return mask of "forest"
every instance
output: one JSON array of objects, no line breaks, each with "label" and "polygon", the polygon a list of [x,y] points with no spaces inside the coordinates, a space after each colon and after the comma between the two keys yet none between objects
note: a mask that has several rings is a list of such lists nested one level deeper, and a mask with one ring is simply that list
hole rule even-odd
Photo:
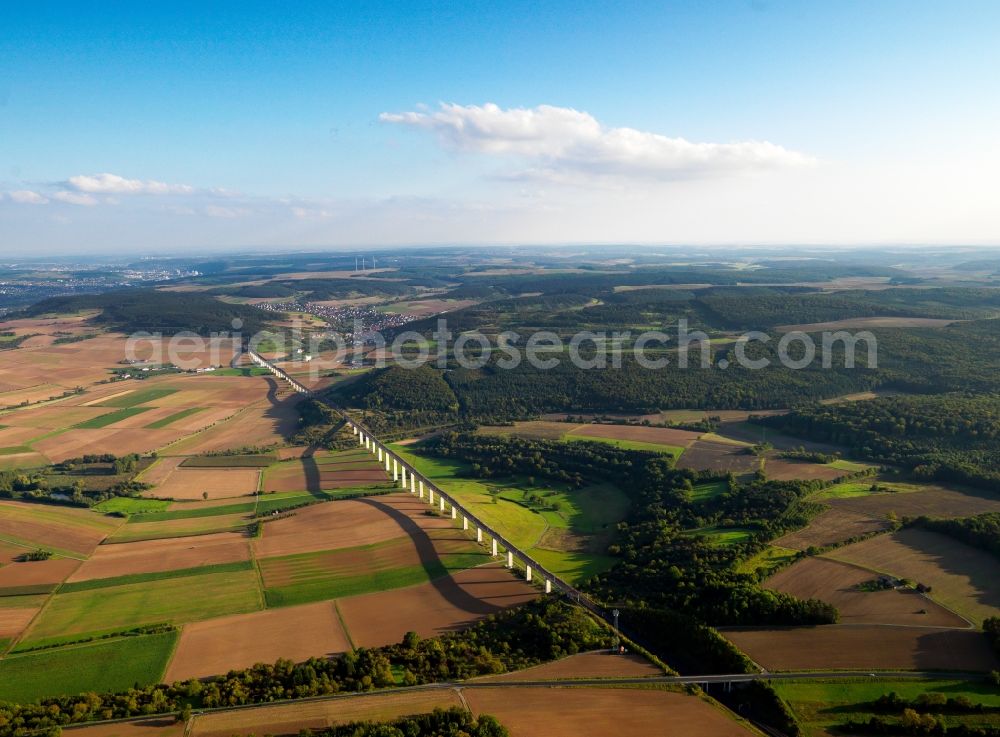
[{"label": "forest", "polygon": [[846,446],[856,455],[868,459],[904,467],[920,478],[963,483],[991,489],[1000,481],[1000,448],[996,442],[1000,432],[1000,395],[955,394],[933,396],[889,396],[862,402],[849,402],[830,405],[810,404],[783,416],[756,418],[756,422],[796,436]]},{"label": "forest", "polygon": [[985,550],[1000,558],[1000,513],[986,513],[975,517],[954,519],[932,519],[925,517],[916,518],[912,524],[922,528],[948,535],[968,545]]},{"label": "forest", "polygon": [[509,732],[493,717],[489,715],[472,716],[468,711],[455,707],[446,710],[438,709],[429,714],[415,715],[384,722],[352,722],[316,730],[306,729],[299,732],[300,737],[509,737]]},{"label": "forest", "polygon": [[97,294],[50,298],[37,303],[26,310],[25,314],[30,317],[53,313],[75,313],[91,310],[102,310],[94,319],[94,323],[125,332],[143,331],[171,335],[186,331],[206,336],[214,332],[230,333],[234,331],[233,320],[241,320],[241,327],[236,331],[251,334],[265,329],[273,316],[255,307],[222,302],[205,293],[160,291],[153,289],[128,289]]},{"label": "forest", "polygon": [[[485,436],[447,432],[434,437],[421,446],[421,451],[447,458],[459,458],[470,463],[470,475],[481,478],[530,475],[582,486],[583,480],[606,479],[615,482],[631,499],[631,511],[608,552],[620,558],[616,567],[584,586],[600,600],[673,610],[710,625],[779,625],[835,623],[837,616],[835,608],[816,600],[803,601],[787,595],[762,589],[754,575],[736,572],[736,563],[787,530],[803,526],[817,510],[801,502],[803,497],[821,486],[821,482],[739,481],[735,478],[673,469],[669,460],[658,453],[620,449],[603,443],[580,442],[568,443],[512,437]],[[749,542],[716,546],[696,532],[713,524],[750,530]],[[725,479],[727,491],[708,503],[692,503],[693,483]]]}]

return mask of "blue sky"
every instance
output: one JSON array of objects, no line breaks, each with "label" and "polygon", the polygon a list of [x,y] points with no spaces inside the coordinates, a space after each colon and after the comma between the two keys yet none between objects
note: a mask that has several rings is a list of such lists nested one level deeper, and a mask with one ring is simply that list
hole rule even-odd
[{"label": "blue sky", "polygon": [[267,246],[314,246],[377,243],[1000,243],[996,166],[1000,161],[1000,4],[993,2],[552,2],[179,3],[5,3],[0,15],[0,253]]}]

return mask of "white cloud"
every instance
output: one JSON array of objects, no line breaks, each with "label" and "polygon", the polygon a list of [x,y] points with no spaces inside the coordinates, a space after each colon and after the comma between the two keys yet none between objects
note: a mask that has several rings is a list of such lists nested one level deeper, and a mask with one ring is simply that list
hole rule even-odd
[{"label": "white cloud", "polygon": [[91,195],[87,194],[62,190],[58,191],[51,195],[51,198],[60,202],[76,205],[85,206],[93,206],[99,204],[99,200]]},{"label": "white cloud", "polygon": [[115,174],[107,173],[92,175],[79,175],[70,177],[66,182],[66,186],[79,192],[95,194],[190,194],[195,190],[192,186],[181,184],[177,185],[151,180],[129,179]]},{"label": "white cloud", "polygon": [[29,190],[18,190],[7,193],[11,200],[17,203],[24,204],[41,205],[49,203],[48,198],[36,192]]},{"label": "white cloud", "polygon": [[811,157],[766,141],[745,141],[730,143],[698,143],[634,129],[605,127],[589,113],[567,108],[544,105],[533,108],[502,109],[494,104],[462,106],[442,103],[437,112],[382,113],[378,118],[384,122],[434,131],[445,145],[456,150],[518,157],[529,162],[529,168],[516,175],[525,178],[540,177],[558,179],[569,172],[660,179],[675,179],[803,166],[814,162]]},{"label": "white cloud", "polygon": [[215,205],[206,205],[203,210],[205,214],[211,217],[232,219],[242,217],[250,214],[252,212],[249,209],[240,207],[227,207]]}]

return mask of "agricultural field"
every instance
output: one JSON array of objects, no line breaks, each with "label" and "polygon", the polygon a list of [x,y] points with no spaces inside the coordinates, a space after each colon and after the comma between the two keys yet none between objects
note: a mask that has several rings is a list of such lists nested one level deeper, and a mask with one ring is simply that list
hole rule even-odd
[{"label": "agricultural field", "polygon": [[615,561],[603,553],[612,538],[615,524],[628,514],[628,498],[612,484],[596,484],[573,490],[557,484],[533,485],[526,479],[481,481],[461,477],[462,465],[418,455],[410,445],[394,444],[393,449],[424,474],[489,524],[497,527],[514,544],[527,551],[550,570],[571,580],[582,581],[611,566]]},{"label": "agricultural field", "polygon": [[42,548],[70,557],[82,558],[90,553],[122,524],[123,520],[99,516],[84,510],[0,500],[0,540],[20,546],[27,549]]},{"label": "agricultural field", "polygon": [[211,573],[82,590],[56,594],[25,635],[21,645],[30,646],[68,642],[95,634],[119,631],[137,626],[167,623],[176,624],[262,609],[256,572],[245,570],[235,572]]},{"label": "agricultural field", "polygon": [[804,599],[816,598],[836,606],[840,615],[839,622],[843,624],[876,624],[966,628],[970,625],[966,620],[911,589],[865,590],[865,586],[878,578],[869,570],[826,558],[808,557],[779,572],[765,581],[765,587]]},{"label": "agricultural field", "polygon": [[932,587],[929,597],[979,626],[985,618],[1000,616],[1000,592],[995,584],[1000,578],[1000,561],[988,553],[968,546],[944,535],[917,529],[905,529],[890,535],[884,535],[829,552],[826,557],[897,577],[904,578]]},{"label": "agricultural field", "polygon": [[668,454],[676,459],[699,437],[699,433],[669,428],[650,427],[639,425],[625,425],[590,423],[574,423],[539,420],[537,421],[517,422],[510,426],[483,426],[477,432],[486,435],[506,435],[567,441],[584,440],[609,443],[626,449],[655,451]]},{"label": "agricultural field", "polygon": [[722,629],[722,634],[762,667],[775,671],[844,670],[883,671],[915,670],[970,671],[988,672],[997,668],[998,664],[982,632],[948,628],[883,626],[879,625],[825,625],[812,627]]},{"label": "agricultural field", "polygon": [[855,512],[837,507],[825,510],[811,520],[806,527],[789,533],[773,541],[774,545],[803,551],[811,547],[823,547],[837,544],[855,537],[867,535],[889,529],[889,522],[883,518],[876,517],[868,514]]},{"label": "agricultural field", "polygon": [[317,603],[222,617],[194,623],[185,626],[165,676],[166,682],[211,676],[250,666],[260,662],[271,663],[281,658],[300,662],[314,656],[332,656],[353,649],[333,601],[322,601]]},{"label": "agricultural field", "polygon": [[[834,727],[847,721],[866,722],[876,714],[871,705],[883,695],[894,693],[904,700],[912,701],[926,695],[944,698],[967,697],[974,703],[996,708],[1000,706],[1000,694],[984,682],[956,681],[929,679],[894,680],[890,678],[827,681],[816,680],[804,681],[780,680],[774,682],[774,687],[780,697],[789,705],[804,728],[806,737],[825,737],[836,732]],[[984,715],[946,717],[949,725],[966,724],[979,726],[996,724],[996,716]]]},{"label": "agricultural field", "polygon": [[400,641],[408,631],[414,631],[423,637],[430,637],[467,626],[476,620],[510,607],[526,603],[539,595],[538,590],[498,563],[490,563],[411,587],[376,592],[338,600],[337,605],[353,644],[359,647],[372,647]]},{"label": "agricultural field", "polygon": [[137,683],[148,683],[160,681],[177,639],[176,631],[159,634],[104,640],[55,649],[9,655],[0,660],[0,691],[6,700],[17,702],[29,702],[37,698],[86,692],[118,692],[127,690]]},{"label": "agricultural field", "polygon": [[[287,417],[294,415],[293,402],[287,407],[283,406],[284,398],[264,380],[249,380],[201,375],[163,375],[139,381],[124,381],[92,386],[81,393],[48,404],[26,407],[3,415],[2,446],[18,447],[20,454],[37,454],[42,464],[90,454],[145,453],[166,448],[186,439],[194,446],[199,435],[239,413],[256,412],[262,415],[262,428],[251,429],[248,439],[252,445],[261,433],[270,433],[270,444],[281,442],[293,429]],[[30,459],[20,458],[23,466]]]}]

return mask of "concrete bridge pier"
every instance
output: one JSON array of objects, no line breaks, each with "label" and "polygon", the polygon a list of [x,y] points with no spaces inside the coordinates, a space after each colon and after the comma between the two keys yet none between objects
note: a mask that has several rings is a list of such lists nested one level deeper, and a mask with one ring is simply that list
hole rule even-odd
[{"label": "concrete bridge pier", "polygon": [[393,457],[392,464],[392,478],[393,482],[397,482],[399,475],[399,468],[398,461]]},{"label": "concrete bridge pier", "polygon": [[492,550],[491,554],[493,558],[498,556],[498,543],[496,538],[492,538]]},{"label": "concrete bridge pier", "polygon": [[423,499],[424,495],[424,484],[423,480],[419,480],[421,481],[418,481],[418,495],[419,499]]},{"label": "concrete bridge pier", "polygon": [[377,450],[377,458],[380,463],[383,461],[383,450],[380,446]]},{"label": "concrete bridge pier", "polygon": [[410,482],[410,492],[412,493],[416,493],[416,485],[417,483],[415,478],[411,473]]},{"label": "concrete bridge pier", "polygon": [[439,509],[442,514],[445,510],[445,501],[444,497],[439,495]]},{"label": "concrete bridge pier", "polygon": [[359,445],[364,445],[365,440],[365,436],[363,432],[359,432]]},{"label": "concrete bridge pier", "polygon": [[401,472],[401,477],[400,479],[401,487],[405,489],[407,485],[407,471],[404,465],[400,470]]},{"label": "concrete bridge pier", "polygon": [[530,564],[526,564],[525,580],[528,582],[532,582],[532,569]]},{"label": "concrete bridge pier", "polygon": [[477,526],[476,530],[477,542],[478,543],[482,543],[483,539],[483,532],[481,528]]},{"label": "concrete bridge pier", "polygon": [[468,518],[463,515],[463,531],[467,531],[469,528]]},{"label": "concrete bridge pier", "polygon": [[545,592],[546,594],[550,594],[552,590],[552,583],[551,579],[545,579]]},{"label": "concrete bridge pier", "polygon": [[456,518],[457,520],[457,510],[453,505],[451,508],[451,519],[455,520]]},{"label": "concrete bridge pier", "polygon": [[513,555],[512,551],[508,550],[507,553],[507,558],[506,567],[513,570],[514,564],[513,559]]},{"label": "concrete bridge pier", "polygon": [[356,425],[351,425],[352,433],[357,436],[359,431]]},{"label": "concrete bridge pier", "polygon": [[434,503],[434,493],[433,488],[428,487],[428,503],[431,505],[435,504]]},{"label": "concrete bridge pier", "polygon": [[390,472],[391,464],[390,458],[388,452],[389,451],[386,451],[384,460],[385,464],[385,469],[386,473]]}]

